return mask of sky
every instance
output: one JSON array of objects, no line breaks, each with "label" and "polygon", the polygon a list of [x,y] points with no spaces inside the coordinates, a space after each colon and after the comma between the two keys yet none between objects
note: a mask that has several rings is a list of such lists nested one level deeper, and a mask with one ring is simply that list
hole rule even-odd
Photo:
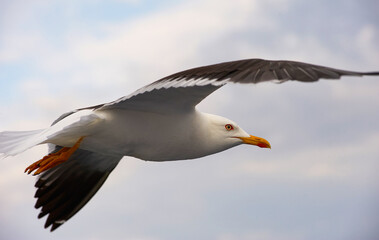
[{"label": "sky", "polygon": [[[314,83],[287,82],[282,84],[266,83],[255,85],[228,85],[215,92],[198,106],[199,110],[231,118],[251,134],[269,139],[272,150],[241,146],[196,160],[156,163],[125,157],[92,200],[76,215],[53,233],[43,228],[45,219],[37,220],[38,210],[34,209],[34,177],[22,173],[26,167],[46,154],[46,146],[37,146],[17,156],[0,160],[0,239],[16,240],[21,239],[122,239],[145,240],[204,239],[231,240],[296,240],[305,239],[329,240],[378,239],[379,233],[379,77],[345,77],[338,81],[324,80]],[[379,3],[375,0],[302,1],[298,0],[191,0],[170,1],[112,0],[47,1],[3,0],[0,4],[0,130],[28,130],[45,128],[62,113],[78,108],[112,101],[164,76],[193,67],[246,58],[289,59],[351,70],[368,71],[379,71]]]}]

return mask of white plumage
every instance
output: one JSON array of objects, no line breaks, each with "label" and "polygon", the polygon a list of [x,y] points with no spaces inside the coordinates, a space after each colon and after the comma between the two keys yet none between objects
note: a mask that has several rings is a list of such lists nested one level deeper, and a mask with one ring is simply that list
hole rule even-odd
[{"label": "white plumage", "polygon": [[123,156],[131,156],[150,161],[163,161],[180,160],[197,158],[225,150],[243,143],[269,148],[270,144],[265,139],[249,135],[234,122],[226,118],[197,111],[195,106],[211,93],[229,82],[246,83],[256,83],[273,80],[281,82],[292,80],[307,82],[314,82],[321,78],[336,79],[343,75],[361,76],[366,75],[379,75],[379,72],[357,72],[341,70],[293,61],[271,61],[259,59],[249,59],[195,68],[174,74],[157,81],[113,102],[77,110],[64,114],[46,129],[22,132],[0,132],[0,153],[4,156],[12,156],[39,144],[50,143],[50,155],[26,168],[29,173],[36,169],[36,173],[43,172],[36,184],[37,190],[36,195],[37,199],[36,208],[42,207],[39,217],[48,216],[45,226],[54,230],[70,218],[85,205],[101,186]]}]

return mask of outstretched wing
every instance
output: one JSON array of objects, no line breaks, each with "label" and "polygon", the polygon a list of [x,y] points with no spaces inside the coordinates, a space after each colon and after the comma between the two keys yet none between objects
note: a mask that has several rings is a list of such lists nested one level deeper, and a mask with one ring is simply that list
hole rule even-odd
[{"label": "outstretched wing", "polygon": [[[117,157],[104,155],[80,149],[77,149],[67,161],[43,173],[38,179],[35,185],[37,189],[35,196],[37,199],[35,206],[38,210],[42,206],[38,219],[48,215],[45,225],[45,229],[51,226],[51,231],[53,231],[74,215],[90,200],[103,184],[113,169],[114,169],[123,156]],[[62,147],[56,146],[54,152],[59,150]]]},{"label": "outstretched wing", "polygon": [[257,83],[275,80],[282,82],[293,80],[305,82],[313,82],[322,78],[327,79],[338,79],[344,75],[352,76],[375,75],[379,75],[379,72],[359,72],[342,70],[295,61],[277,61],[258,59],[247,59],[200,67],[187,70],[170,75],[148,85],[136,91],[130,95],[123,97],[115,101],[97,107],[101,109],[116,108],[120,108],[151,111],[177,111],[181,110],[192,109],[207,96],[220,87],[230,82],[239,83]]}]

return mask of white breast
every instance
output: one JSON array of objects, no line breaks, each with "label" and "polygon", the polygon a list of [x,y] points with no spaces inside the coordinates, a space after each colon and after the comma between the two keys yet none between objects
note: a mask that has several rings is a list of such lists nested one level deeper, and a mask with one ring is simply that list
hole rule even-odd
[{"label": "white breast", "polygon": [[93,151],[99,151],[107,154],[118,155],[131,156],[150,161],[160,161],[179,160],[196,158],[200,157],[224,150],[229,147],[214,141],[215,138],[209,129],[208,115],[197,111],[174,113],[176,114],[163,114],[115,109],[110,109],[97,112],[103,120],[101,125],[93,135],[87,137],[83,143],[83,148]]}]

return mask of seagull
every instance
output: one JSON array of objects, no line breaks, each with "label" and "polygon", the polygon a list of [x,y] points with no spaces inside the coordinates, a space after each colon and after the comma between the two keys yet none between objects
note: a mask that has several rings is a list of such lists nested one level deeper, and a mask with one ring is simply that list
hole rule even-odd
[{"label": "seagull", "polygon": [[36,200],[35,208],[41,208],[38,218],[47,217],[44,227],[54,231],[73,216],[92,198],[124,156],[130,156],[149,161],[172,161],[198,158],[226,150],[241,144],[255,145],[261,148],[271,148],[270,143],[263,138],[254,136],[247,133],[233,121],[223,117],[198,111],[195,106],[214,91],[229,83],[258,83],[270,81],[282,82],[293,80],[304,82],[314,82],[320,79],[339,79],[342,75],[352,76],[379,75],[379,72],[360,72],[343,70],[300,62],[280,60],[246,59],[199,67],[179,72],[163,78],[137,90],[130,94],[112,102],[74,110],[63,114],[48,128],[30,131],[8,131],[0,132],[0,157],[14,156],[34,146],[47,143],[49,148],[48,154],[25,169],[28,174],[39,175],[35,185],[37,189],[35,195]]}]

